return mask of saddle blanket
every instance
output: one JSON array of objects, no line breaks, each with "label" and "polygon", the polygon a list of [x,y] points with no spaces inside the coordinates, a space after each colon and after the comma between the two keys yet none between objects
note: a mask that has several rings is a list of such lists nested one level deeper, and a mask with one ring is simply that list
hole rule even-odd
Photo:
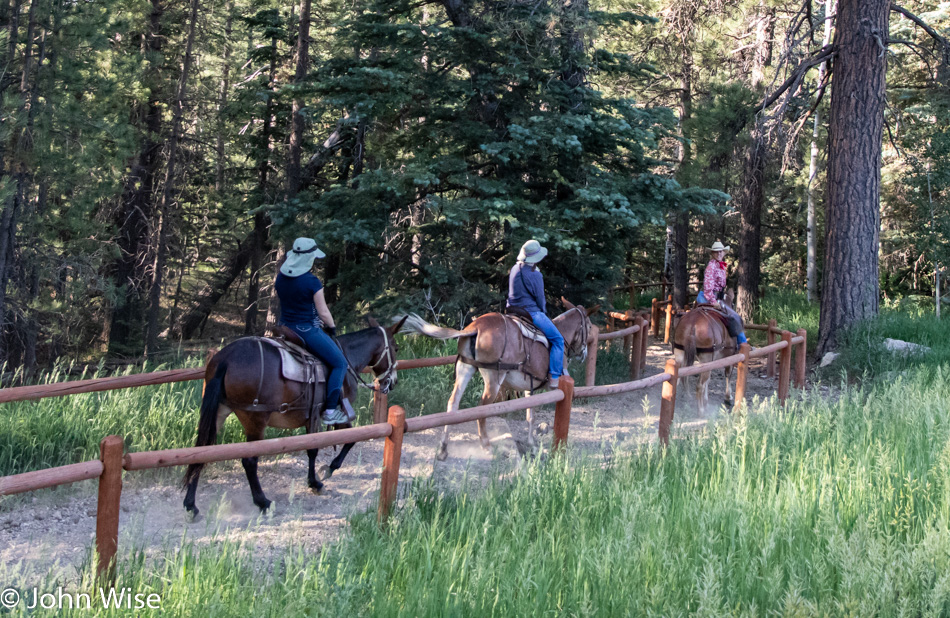
[{"label": "saddle blanket", "polygon": [[520,329],[523,336],[527,338],[538,342],[545,346],[545,348],[550,348],[550,344],[548,340],[540,330],[531,322],[526,322],[524,319],[514,315],[507,314],[505,317],[517,324]]},{"label": "saddle blanket", "polygon": [[291,381],[306,383],[324,383],[326,379],[326,370],[324,365],[311,353],[296,345],[281,339],[262,338],[263,341],[277,349],[281,358],[281,371],[284,378]]}]

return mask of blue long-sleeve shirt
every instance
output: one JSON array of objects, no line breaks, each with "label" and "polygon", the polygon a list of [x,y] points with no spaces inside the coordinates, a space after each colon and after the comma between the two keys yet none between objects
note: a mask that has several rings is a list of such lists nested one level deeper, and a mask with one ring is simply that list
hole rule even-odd
[{"label": "blue long-sleeve shirt", "polygon": [[507,302],[507,306],[521,307],[530,313],[545,312],[546,308],[543,279],[541,272],[532,265],[526,265],[519,262],[511,269],[509,277],[509,292]]}]

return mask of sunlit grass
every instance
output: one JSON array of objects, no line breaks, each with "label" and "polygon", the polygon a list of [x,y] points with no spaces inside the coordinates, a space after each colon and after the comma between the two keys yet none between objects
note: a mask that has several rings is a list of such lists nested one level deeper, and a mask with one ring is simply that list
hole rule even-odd
[{"label": "sunlit grass", "polygon": [[169,549],[156,558],[133,553],[120,564],[119,585],[161,594],[164,615],[267,616],[314,615],[434,616],[647,615],[935,616],[950,613],[950,393],[944,386],[950,374],[946,366],[861,390],[846,390],[836,403],[813,398],[782,409],[756,404],[749,415],[729,418],[709,433],[680,438],[664,451],[648,444],[604,466],[603,460],[572,456],[528,463],[522,475],[490,483],[476,493],[447,494],[424,482],[407,489],[388,529],[379,530],[372,513],[355,517],[346,537],[315,555],[294,547],[272,561],[254,553],[252,546],[225,543]]}]

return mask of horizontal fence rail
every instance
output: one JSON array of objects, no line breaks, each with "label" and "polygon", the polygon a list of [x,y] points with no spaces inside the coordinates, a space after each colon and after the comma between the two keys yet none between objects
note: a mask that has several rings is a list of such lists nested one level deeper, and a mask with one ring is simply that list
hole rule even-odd
[{"label": "horizontal fence rail", "polygon": [[7,476],[0,478],[0,495],[9,495],[37,490],[97,478],[101,475],[103,468],[102,462],[97,460],[83,462]]},{"label": "horizontal fence rail", "polygon": [[[385,438],[378,521],[383,525],[396,499],[403,434],[474,421],[548,404],[556,403],[552,451],[558,451],[567,440],[572,400],[577,399],[610,396],[662,385],[658,438],[662,444],[667,444],[674,414],[678,378],[737,365],[735,409],[743,404],[749,359],[766,357],[770,377],[778,372],[777,397],[780,402],[786,401],[792,369],[792,352],[795,348],[795,385],[805,388],[806,334],[803,329],[794,334],[777,327],[774,319],[767,325],[746,325],[747,330],[767,331],[770,344],[754,350],[744,343],[738,354],[690,367],[680,367],[670,358],[663,372],[642,379],[639,375],[646,365],[647,338],[650,322],[642,316],[652,311],[653,333],[658,336],[660,308],[666,311],[665,339],[669,341],[673,304],[670,298],[642,311],[608,312],[608,330],[602,333],[595,324],[588,347],[587,386],[575,388],[572,378],[563,375],[557,390],[497,403],[407,419],[404,410],[398,406],[387,407],[387,394],[374,392],[374,424],[354,428],[249,442],[132,453],[125,453],[121,436],[107,436],[100,444],[101,459],[8,476],[0,478],[0,496],[21,493],[86,480],[99,479],[96,544],[100,577],[112,575],[118,536],[119,510],[123,470],[127,471],[196,464],[280,454]],[[4,389],[0,390],[0,403],[193,380],[204,379],[204,367]],[[623,339],[632,381],[615,384],[594,385],[598,342]],[[455,364],[457,356],[397,360],[397,369],[414,369]],[[617,322],[628,325],[616,330]]]}]

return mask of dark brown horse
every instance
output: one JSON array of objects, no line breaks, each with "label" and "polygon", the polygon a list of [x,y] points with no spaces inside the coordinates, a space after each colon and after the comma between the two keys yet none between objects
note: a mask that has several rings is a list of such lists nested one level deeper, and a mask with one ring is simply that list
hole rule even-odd
[{"label": "dark brown horse", "polygon": [[[457,411],[467,385],[477,370],[483,376],[484,386],[480,404],[485,405],[494,402],[502,387],[523,391],[527,394],[545,385],[547,380],[549,357],[547,348],[540,342],[524,337],[518,325],[501,313],[488,313],[477,318],[463,330],[440,327],[426,322],[416,315],[411,315],[406,323],[406,330],[442,340],[458,339],[458,358],[456,362],[454,387],[447,406],[447,412]],[[565,339],[565,361],[571,357],[586,357],[588,343],[596,340],[596,333],[591,327],[589,316],[599,310],[599,305],[591,309],[575,306],[562,297],[563,304],[568,310],[552,320]],[[476,421],[481,444],[487,450],[490,446],[485,420]],[[528,447],[535,450],[533,410],[528,409]],[[446,425],[437,457],[440,461],[446,459],[449,429]]]},{"label": "dark brown horse", "polygon": [[[675,327],[673,338],[673,347],[674,357],[680,367],[689,367],[696,361],[703,363],[736,354],[736,338],[730,335],[721,313],[710,305],[700,304],[680,317]],[[696,398],[699,415],[705,415],[708,402],[708,381],[711,373],[707,371],[699,375],[696,388]],[[730,386],[732,367],[725,367],[725,390],[724,403],[728,406],[732,404],[732,396]]]},{"label": "dark brown horse", "polygon": [[[214,355],[206,366],[204,394],[201,405],[196,446],[213,445],[227,417],[233,412],[242,423],[248,442],[262,440],[267,426],[285,429],[306,428],[307,432],[318,431],[320,422],[312,422],[305,405],[300,405],[313,393],[312,400],[316,402],[312,415],[320,414],[325,394],[325,383],[314,385],[285,379],[282,373],[280,352],[261,337],[244,337],[233,342]],[[395,333],[399,331],[403,321],[387,328],[376,325],[370,328],[340,336],[338,340],[352,370],[344,385],[344,395],[354,401],[357,377],[364,367],[371,366],[375,376],[374,387],[385,393],[397,384]],[[254,502],[264,512],[271,504],[261,489],[257,473],[257,457],[242,459]],[[195,518],[199,512],[194,501],[202,464],[193,464],[188,467],[183,482],[186,489],[185,508]],[[311,488],[318,492],[324,487],[315,470],[315,459],[319,449],[309,449],[308,483]],[[340,466],[353,444],[345,444],[329,466],[325,478],[329,478]],[[335,429],[349,428],[351,423],[331,426]]]}]

